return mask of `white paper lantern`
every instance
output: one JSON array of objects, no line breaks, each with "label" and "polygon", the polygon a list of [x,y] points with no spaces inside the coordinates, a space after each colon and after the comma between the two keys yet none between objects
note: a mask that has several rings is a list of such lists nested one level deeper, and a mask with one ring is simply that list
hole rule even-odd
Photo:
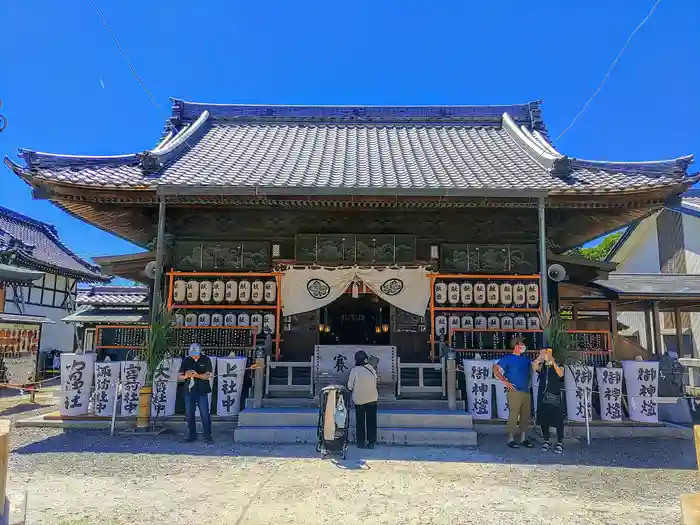
[{"label": "white paper lantern", "polygon": [[187,302],[192,303],[197,302],[199,298],[199,285],[198,281],[194,280],[189,280],[191,281],[187,281],[186,288],[186,296]]},{"label": "white paper lantern", "polygon": [[521,306],[525,304],[526,300],[526,294],[525,285],[522,283],[516,283],[513,287],[513,303],[517,306]]},{"label": "white paper lantern", "polygon": [[442,315],[435,316],[435,335],[439,337],[442,335],[447,336],[447,331],[448,321],[446,316]]},{"label": "white paper lantern", "polygon": [[487,325],[489,330],[500,330],[501,326],[500,325],[500,320],[498,316],[489,316],[487,320]]},{"label": "white paper lantern", "polygon": [[274,334],[276,330],[276,319],[274,314],[270,313],[264,315],[263,322],[263,327],[270,330],[271,333]]},{"label": "white paper lantern", "polygon": [[444,305],[447,300],[447,287],[446,283],[442,282],[436,282],[435,285],[435,302],[439,305]]},{"label": "white paper lantern", "polygon": [[498,304],[499,300],[499,284],[491,282],[493,283],[488,283],[487,288],[487,301],[489,305],[494,306]]},{"label": "white paper lantern", "polygon": [[190,312],[185,315],[185,319],[184,322],[186,327],[198,326],[197,325],[197,314]]},{"label": "white paper lantern", "polygon": [[448,283],[448,301],[451,305],[455,305],[459,304],[460,300],[460,289],[459,284],[455,282]]},{"label": "white paper lantern", "polygon": [[523,316],[516,316],[514,319],[514,329],[517,330],[526,330],[527,328],[527,322],[525,317]]},{"label": "white paper lantern", "polygon": [[463,282],[460,287],[461,301],[463,305],[467,306],[471,304],[473,300],[473,288],[472,284],[467,282]]},{"label": "white paper lantern", "polygon": [[251,322],[250,315],[246,313],[240,313],[237,318],[237,322],[238,326],[251,326]]},{"label": "white paper lantern", "polygon": [[237,315],[233,313],[226,313],[224,317],[224,325],[227,326],[236,326],[237,324]]},{"label": "white paper lantern", "polygon": [[232,303],[237,300],[238,292],[238,285],[237,281],[233,280],[228,280],[225,285],[225,299],[228,303]]},{"label": "white paper lantern", "polygon": [[514,321],[512,316],[510,316],[506,315],[501,318],[501,328],[504,330],[513,330],[514,325]]},{"label": "white paper lantern", "polygon": [[200,313],[198,316],[198,320],[197,325],[200,326],[210,326],[211,324],[211,318],[210,314],[206,313]]},{"label": "white paper lantern", "polygon": [[474,328],[474,320],[472,316],[470,315],[463,315],[461,319],[461,327],[464,329],[473,330]]},{"label": "white paper lantern", "polygon": [[448,320],[449,332],[452,337],[454,337],[454,332],[452,332],[456,329],[459,329],[461,326],[461,318],[457,315],[453,315],[455,314],[449,316]]},{"label": "white paper lantern", "polygon": [[176,314],[174,317],[174,325],[177,326],[183,326],[184,324],[184,315],[182,314]]},{"label": "white paper lantern", "polygon": [[257,327],[256,328],[256,334],[259,334],[258,335],[262,333],[263,322],[263,318],[262,314],[258,313],[255,313],[250,316],[250,320],[251,326]]},{"label": "white paper lantern", "polygon": [[475,330],[486,330],[488,327],[487,319],[485,316],[481,315],[477,315],[474,319],[474,326]]},{"label": "white paper lantern", "polygon": [[225,297],[225,290],[226,286],[224,281],[218,280],[213,282],[212,287],[212,298],[215,303],[220,303],[224,301]]},{"label": "white paper lantern", "polygon": [[534,283],[528,283],[526,287],[526,299],[529,307],[536,307],[539,303],[539,288],[538,284]]},{"label": "white paper lantern", "polygon": [[267,280],[264,285],[264,296],[265,302],[272,304],[276,302],[277,290],[277,284],[275,280]]},{"label": "white paper lantern", "polygon": [[485,283],[478,282],[474,284],[474,302],[478,305],[483,305],[486,300],[486,287]]},{"label": "white paper lantern", "polygon": [[241,303],[248,303],[251,298],[251,282],[246,280],[239,281],[238,290],[238,298]]},{"label": "white paper lantern", "polygon": [[527,322],[528,330],[540,330],[540,321],[538,317],[536,316],[531,316],[527,318]]},{"label": "white paper lantern", "polygon": [[505,306],[512,304],[513,300],[513,286],[509,283],[504,283],[500,285],[500,291],[501,303]]},{"label": "white paper lantern", "polygon": [[254,280],[251,285],[251,296],[252,302],[258,304],[263,301],[264,293],[264,283],[260,280]]},{"label": "white paper lantern", "polygon": [[212,281],[204,280],[199,282],[199,297],[200,301],[205,303],[211,301],[212,295]]},{"label": "white paper lantern", "polygon": [[187,284],[183,279],[179,279],[174,281],[173,288],[173,299],[174,303],[183,303],[186,299],[187,295],[186,290],[187,292]]},{"label": "white paper lantern", "polygon": [[211,326],[215,326],[218,327],[223,326],[224,322],[223,315],[219,313],[216,313],[211,315]]}]

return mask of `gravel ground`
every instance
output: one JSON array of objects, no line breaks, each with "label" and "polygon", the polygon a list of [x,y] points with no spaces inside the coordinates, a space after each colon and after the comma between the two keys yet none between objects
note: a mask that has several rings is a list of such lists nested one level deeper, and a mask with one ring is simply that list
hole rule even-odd
[{"label": "gravel ground", "polygon": [[9,489],[28,489],[28,524],[147,524],[160,523],[253,524],[423,524],[606,524],[679,523],[680,515],[679,496],[684,493],[700,491],[693,442],[681,440],[597,440],[591,447],[569,446],[563,457],[527,450],[509,450],[495,437],[484,437],[478,450],[396,447],[381,447],[369,452],[351,448],[347,462],[320,461],[312,446],[258,447],[236,445],[222,435],[214,445],[180,443],[180,436],[107,435],[106,431],[62,431],[42,429],[13,429]]}]

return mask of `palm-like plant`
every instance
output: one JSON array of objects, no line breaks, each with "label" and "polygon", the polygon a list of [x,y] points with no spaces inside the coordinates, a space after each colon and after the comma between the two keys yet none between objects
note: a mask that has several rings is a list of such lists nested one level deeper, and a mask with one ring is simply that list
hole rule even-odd
[{"label": "palm-like plant", "polygon": [[543,331],[545,346],[551,348],[554,359],[559,363],[563,364],[571,360],[570,350],[572,346],[573,339],[567,328],[567,321],[557,312],[548,311],[540,316],[540,321]]},{"label": "palm-like plant", "polygon": [[146,364],[146,369],[145,386],[152,386],[155,374],[164,359],[170,355],[170,350],[173,343],[173,337],[174,333],[173,324],[173,317],[171,313],[165,306],[162,306],[155,312],[141,350],[141,358]]}]

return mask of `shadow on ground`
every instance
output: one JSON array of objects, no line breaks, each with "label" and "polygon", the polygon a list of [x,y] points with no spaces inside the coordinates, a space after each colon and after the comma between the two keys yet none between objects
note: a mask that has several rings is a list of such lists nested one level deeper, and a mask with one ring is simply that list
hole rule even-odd
[{"label": "shadow on ground", "polygon": [[[567,446],[563,456],[541,452],[539,448],[510,450],[497,436],[481,436],[478,448],[391,446],[378,446],[373,450],[360,450],[351,445],[348,450],[347,459],[330,458],[339,468],[348,469],[367,468],[366,461],[411,461],[493,463],[527,465],[588,466],[645,469],[696,469],[693,441],[676,439],[595,439],[590,446],[579,444]],[[202,442],[182,443],[182,435],[171,433],[156,435],[120,434],[113,437],[100,430],[72,430],[16,447],[12,452],[19,455],[80,453],[101,454],[153,454],[216,457],[224,456],[302,459],[309,458],[320,459],[314,444],[284,445],[244,445],[234,443],[231,435],[220,435],[214,444],[208,445]]]}]

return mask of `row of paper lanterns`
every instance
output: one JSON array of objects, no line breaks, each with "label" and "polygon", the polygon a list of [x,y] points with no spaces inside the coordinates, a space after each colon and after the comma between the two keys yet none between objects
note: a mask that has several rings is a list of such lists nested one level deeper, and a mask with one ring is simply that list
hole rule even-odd
[{"label": "row of paper lanterns", "polygon": [[264,329],[269,329],[271,333],[275,333],[276,322],[276,318],[274,314],[270,313],[253,313],[251,314],[244,312],[236,314],[232,312],[226,313],[197,313],[192,312],[185,314],[176,314],[174,321],[175,326],[195,327],[193,326],[209,327],[253,326],[257,328],[256,333],[261,334]]},{"label": "row of paper lanterns", "polygon": [[226,281],[220,280],[211,281],[207,280],[186,280],[178,279],[173,282],[173,302],[177,304],[192,303],[233,303],[237,302],[244,303],[252,302],[258,304],[262,303],[275,304],[277,297],[277,284],[275,280],[239,280],[241,281],[231,280]]},{"label": "row of paper lanterns", "polygon": [[435,335],[448,335],[448,326],[450,332],[456,329],[475,330],[473,331],[486,330],[500,330],[507,331],[530,330],[540,330],[541,326],[539,317],[535,315],[529,316],[491,315],[493,316],[475,315],[477,316],[465,315],[461,316],[455,315],[437,315],[435,318]]},{"label": "row of paper lanterns", "polygon": [[507,282],[503,283],[491,282],[487,283],[481,282],[472,283],[468,282],[435,282],[435,302],[439,305],[449,304],[454,305],[462,304],[467,305],[475,304],[480,305],[486,304],[494,306],[499,304],[506,305],[535,307],[539,306],[539,286],[536,282],[524,283],[519,282],[514,284]]}]

